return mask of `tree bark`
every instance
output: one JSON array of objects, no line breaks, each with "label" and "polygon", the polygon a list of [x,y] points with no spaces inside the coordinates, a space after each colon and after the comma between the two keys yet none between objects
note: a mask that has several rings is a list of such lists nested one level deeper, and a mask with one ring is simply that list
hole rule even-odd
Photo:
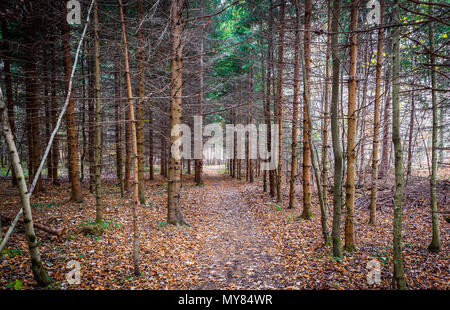
[{"label": "tree bark", "polygon": [[348,89],[348,121],[347,144],[347,164],[346,193],[346,197],[345,201],[346,209],[345,236],[345,250],[350,251],[355,251],[356,247],[354,237],[354,218],[353,214],[354,210],[355,192],[355,172],[356,158],[355,153],[356,149],[355,145],[356,135],[356,99],[357,77],[356,73],[357,65],[357,34],[358,6],[359,0],[352,0],[351,7],[351,20],[350,29],[351,33],[350,42],[350,63]]},{"label": "tree bark", "polygon": [[[433,24],[429,23],[430,60],[431,68],[430,72],[431,78],[432,106],[432,151],[430,185],[430,190],[431,196],[430,196],[432,220],[432,240],[428,248],[431,252],[439,252],[441,248],[440,238],[440,234],[437,203],[436,190],[437,157],[437,132],[438,122],[437,107],[436,84],[435,58],[434,51],[434,43]],[[433,17],[433,1],[429,0],[429,15]]]},{"label": "tree bark", "polygon": [[171,28],[172,52],[171,69],[171,90],[169,146],[170,153],[169,158],[168,183],[168,212],[167,223],[177,225],[185,225],[187,224],[180,206],[180,162],[181,158],[180,149],[180,145],[176,145],[176,141],[181,138],[180,124],[181,124],[182,88],[182,41],[183,25],[182,14],[183,0],[171,0],[171,16],[170,20]]},{"label": "tree bark", "polygon": [[282,126],[283,96],[283,75],[284,41],[284,32],[285,4],[285,0],[281,0],[280,6],[279,19],[280,17],[279,24],[278,61],[278,69],[277,102],[277,110],[278,118],[277,116],[278,128],[278,155],[277,178],[277,201],[280,202],[282,201],[282,140]]},{"label": "tree bark", "polygon": [[[74,111],[73,92],[71,92],[67,108],[66,117],[67,138],[68,148],[69,172],[69,177],[71,184],[71,200],[80,204],[83,200],[79,175],[78,145],[78,143],[76,127]],[[69,26],[66,20],[66,15],[62,13],[62,40],[65,80],[65,88],[66,94],[69,90],[69,83],[71,74],[72,66],[70,42],[70,33]]]},{"label": "tree bark", "polygon": [[138,160],[139,186],[139,200],[141,204],[145,204],[144,181],[144,143],[145,137],[144,126],[145,110],[144,106],[145,84],[145,49],[143,21],[144,10],[142,0],[137,0],[137,23],[138,27],[137,36],[138,45],[137,54],[137,63],[138,67],[137,78],[137,103],[136,107],[137,127]]},{"label": "tree bark", "polygon": [[37,284],[42,287],[46,286],[52,283],[52,282],[43,266],[40,255],[39,244],[34,229],[31,207],[29,194],[19,157],[12,133],[8,118],[7,112],[1,88],[0,89],[0,115],[3,131],[3,135],[10,154],[10,160],[15,173],[18,188],[20,196],[23,213],[24,221],[25,236],[29,247],[32,271]]},{"label": "tree bark", "polygon": [[340,71],[340,61],[338,51],[339,38],[338,37],[338,28],[340,12],[340,0],[333,0],[333,10],[331,29],[332,34],[331,39],[332,67],[332,93],[330,111],[330,121],[332,137],[332,142],[334,158],[334,176],[333,199],[333,219],[332,232],[333,254],[336,257],[342,258],[343,256],[342,245],[340,233],[341,212],[342,204],[342,179],[343,159],[341,145],[339,124],[338,117],[339,89]]},{"label": "tree bark", "polygon": [[311,202],[310,179],[311,179],[310,171],[311,167],[311,151],[309,141],[310,126],[308,117],[309,109],[308,101],[305,94],[310,94],[310,85],[311,63],[311,20],[312,0],[305,0],[304,43],[304,66],[303,70],[305,71],[304,90],[303,126],[303,165],[302,169],[303,197],[303,209],[301,217],[304,219],[309,219],[312,217]]},{"label": "tree bark", "polygon": [[132,206],[133,228],[133,257],[134,273],[136,276],[140,276],[139,265],[138,232],[138,227],[137,220],[138,222],[137,210],[139,206],[139,200],[138,185],[139,181],[138,172],[138,159],[136,125],[133,103],[133,98],[131,86],[128,52],[128,47],[125,24],[121,0],[118,0],[120,20],[121,21],[122,37],[124,52],[125,74],[126,85],[127,91],[128,109],[130,121],[133,156],[133,201]]},{"label": "tree bark", "polygon": [[384,24],[384,0],[380,0],[380,27],[378,31],[376,70],[376,72],[374,114],[374,120],[372,156],[372,178],[370,204],[370,213],[369,224],[376,225],[376,202],[377,188],[378,166],[378,161],[379,129],[379,125],[380,119],[379,114],[381,98],[381,87],[383,56],[383,50],[384,30],[382,27]]},{"label": "tree bark", "polygon": [[[394,145],[395,161],[395,181],[394,204],[393,237],[393,261],[394,265],[393,284],[395,289],[406,289],[406,284],[403,269],[402,244],[402,202],[404,186],[403,179],[402,146],[400,136],[400,106],[399,102],[400,74],[400,61],[399,52],[400,34],[401,28],[398,27],[393,29],[392,42],[393,46],[392,57],[392,128],[392,140]],[[395,21],[399,20],[399,8],[398,0],[394,0],[393,19]]]}]

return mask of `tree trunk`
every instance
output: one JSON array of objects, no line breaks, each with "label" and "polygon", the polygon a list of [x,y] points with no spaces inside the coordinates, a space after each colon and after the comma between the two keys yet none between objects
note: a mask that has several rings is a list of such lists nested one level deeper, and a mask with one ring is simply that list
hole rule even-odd
[{"label": "tree trunk", "polygon": [[176,140],[181,138],[180,124],[181,124],[182,88],[182,41],[183,25],[182,14],[183,0],[171,0],[171,16],[170,20],[171,26],[172,52],[171,69],[171,91],[169,145],[170,154],[169,159],[168,184],[168,214],[167,223],[177,225],[185,225],[187,224],[180,206],[180,163],[181,157],[180,150],[180,146],[175,147]]},{"label": "tree trunk", "polygon": [[[402,244],[402,217],[403,181],[402,146],[400,136],[400,106],[399,102],[400,74],[400,64],[399,51],[400,35],[401,27],[393,28],[392,43],[393,43],[392,60],[392,140],[394,145],[395,159],[395,181],[394,204],[393,237],[393,255],[394,271],[393,280],[394,288],[399,289],[406,289],[405,279],[403,269]],[[393,19],[395,21],[399,20],[399,8],[398,0],[394,0]]]},{"label": "tree trunk", "polygon": [[[374,114],[374,120],[372,156],[372,179],[370,203],[370,215],[369,224],[376,225],[376,201],[377,189],[378,161],[379,129],[379,114],[381,98],[381,83],[382,75],[383,55],[383,51],[384,29],[379,27],[378,34],[377,50],[376,71],[375,93]],[[380,0],[380,27],[382,27],[384,23],[384,0]]]},{"label": "tree trunk", "polygon": [[296,13],[295,18],[295,31],[294,54],[294,71],[293,106],[292,123],[292,127],[291,156],[291,163],[290,180],[289,203],[288,208],[295,208],[295,179],[297,172],[297,142],[298,120],[299,92],[299,72],[300,68],[299,63],[300,37],[300,5],[298,1],[296,1],[295,4]]},{"label": "tree trunk", "polygon": [[95,113],[95,152],[94,156],[95,160],[95,186],[96,208],[96,223],[103,223],[103,210],[101,192],[101,177],[100,173],[101,163],[101,152],[100,154],[101,146],[101,100],[100,77],[100,64],[98,25],[98,11],[97,0],[94,0],[94,46],[95,68],[95,94],[96,98]]},{"label": "tree trunk", "polygon": [[130,73],[128,55],[128,48],[124,18],[121,0],[118,0],[119,10],[122,32],[122,38],[124,50],[125,74],[127,92],[128,108],[130,121],[133,156],[133,199],[132,209],[133,225],[133,255],[134,273],[136,276],[140,276],[139,265],[138,232],[137,220],[138,222],[137,209],[139,206],[139,202],[138,185],[139,181],[138,172],[138,163],[137,142],[136,125],[133,104],[133,98],[131,86]]},{"label": "tree trunk", "polygon": [[[326,64],[325,82],[324,101],[324,110],[322,134],[322,188],[322,194],[325,205],[327,205],[328,195],[327,187],[328,179],[327,177],[328,173],[328,163],[327,165],[328,157],[328,120],[329,116],[330,82],[330,64],[331,42],[331,38],[330,33],[327,36]],[[328,14],[327,21],[327,27],[328,33],[331,32],[331,1],[327,1],[327,10]]]},{"label": "tree trunk", "polygon": [[[428,248],[431,252],[437,252],[441,250],[440,238],[440,234],[437,202],[436,189],[437,151],[437,132],[438,122],[437,107],[436,84],[435,58],[434,51],[434,47],[433,24],[429,24],[430,59],[431,71],[430,69],[431,81],[432,103],[432,152],[430,184],[430,191],[431,195],[430,200],[431,204],[432,224],[432,240]],[[429,15],[433,17],[433,1],[429,0]]]},{"label": "tree trunk", "polygon": [[[69,172],[69,177],[71,184],[71,200],[80,204],[83,200],[79,175],[78,145],[78,143],[74,111],[73,92],[71,92],[67,108],[66,117],[67,138],[68,148]],[[66,20],[66,15],[63,13],[62,24],[62,42],[65,78],[65,88],[66,94],[69,90],[69,83],[71,74],[72,66],[70,43],[70,31],[69,26]]]},{"label": "tree trunk", "polygon": [[[122,112],[121,114],[122,106],[121,102],[122,100],[122,92],[121,77],[120,72],[115,72],[115,78],[116,98],[117,98],[115,106],[115,119],[116,123],[115,127],[116,149],[116,170],[117,176],[120,186],[121,197],[124,197],[124,190],[123,169],[123,165],[122,134]],[[120,68],[117,69],[120,70]]]},{"label": "tree trunk", "polygon": [[52,282],[44,268],[40,257],[39,244],[34,229],[31,207],[29,194],[19,157],[12,133],[8,118],[7,112],[1,88],[0,89],[0,117],[2,125],[4,138],[9,150],[11,163],[12,167],[15,171],[16,180],[20,195],[23,213],[25,234],[30,253],[32,271],[37,284],[42,287],[46,286],[52,283]]},{"label": "tree trunk", "polygon": [[285,4],[285,0],[281,0],[280,7],[279,33],[278,52],[278,65],[277,72],[278,76],[277,95],[277,110],[278,118],[277,116],[278,128],[278,156],[277,179],[277,201],[280,202],[282,201],[282,140],[282,129],[283,91],[283,74],[284,36],[284,32]]},{"label": "tree trunk", "polygon": [[[202,117],[204,100],[204,62],[203,58],[204,48],[204,39],[203,28],[207,26],[203,24],[200,30],[200,49],[199,54],[200,52],[199,63],[200,68],[199,85],[199,102],[198,113],[200,117]],[[195,161],[195,182],[197,186],[203,186],[203,158],[198,158]],[[200,149],[199,152],[202,157],[203,157],[203,141],[202,137],[198,137],[199,141],[197,142]],[[200,16],[203,16],[203,6],[204,4],[202,0],[200,2]]]},{"label": "tree trunk", "polygon": [[311,161],[311,153],[309,141],[310,141],[309,134],[310,133],[309,126],[310,126],[308,117],[309,107],[306,103],[310,100],[306,99],[306,94],[310,94],[311,53],[311,48],[310,44],[311,40],[311,20],[312,0],[305,0],[304,41],[304,63],[305,65],[303,69],[305,71],[304,90],[303,128],[303,164],[302,169],[303,197],[303,209],[301,217],[304,219],[309,219],[312,217],[310,184],[311,175],[310,177]]},{"label": "tree trunk", "polygon": [[[12,81],[10,69],[9,43],[9,39],[7,25],[6,20],[2,19],[3,52],[4,72],[4,76],[6,96],[6,104],[8,111],[8,117],[13,138],[16,144],[15,122],[14,117],[14,105],[12,87]],[[17,185],[14,168],[12,171],[12,185],[15,186]]]},{"label": "tree trunk", "polygon": [[341,237],[340,234],[341,211],[342,205],[342,178],[343,158],[341,146],[340,133],[338,117],[339,90],[340,70],[340,61],[338,51],[339,38],[338,35],[338,29],[340,10],[340,0],[333,0],[333,12],[331,30],[332,76],[332,93],[330,111],[330,121],[332,137],[332,142],[334,158],[334,176],[333,199],[333,219],[332,232],[333,254],[336,257],[343,258]]},{"label": "tree trunk", "polygon": [[358,6],[359,0],[352,0],[351,15],[351,21],[350,56],[350,63],[348,89],[348,121],[347,144],[347,164],[346,193],[346,197],[345,201],[346,209],[345,236],[345,250],[350,251],[356,250],[356,247],[354,237],[354,220],[353,216],[355,196],[355,172],[356,158],[355,154],[356,124],[356,97],[357,77],[356,73],[357,65],[357,34]]},{"label": "tree trunk", "polygon": [[139,167],[138,165],[139,181],[139,200],[141,204],[145,204],[144,181],[144,142],[145,138],[144,127],[144,114],[145,108],[144,108],[145,82],[145,64],[144,62],[145,58],[144,41],[143,14],[143,5],[142,0],[137,0],[137,22],[138,26],[137,37],[138,44],[137,55],[138,70],[137,75],[137,104],[136,108],[137,126],[138,159]]}]

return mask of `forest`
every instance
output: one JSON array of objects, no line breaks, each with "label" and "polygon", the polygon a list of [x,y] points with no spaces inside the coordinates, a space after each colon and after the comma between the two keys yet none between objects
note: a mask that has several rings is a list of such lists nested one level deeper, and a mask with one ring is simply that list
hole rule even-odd
[{"label": "forest", "polygon": [[0,2],[0,133],[0,290],[449,290],[450,192],[450,113],[450,2],[441,0],[10,0]]}]

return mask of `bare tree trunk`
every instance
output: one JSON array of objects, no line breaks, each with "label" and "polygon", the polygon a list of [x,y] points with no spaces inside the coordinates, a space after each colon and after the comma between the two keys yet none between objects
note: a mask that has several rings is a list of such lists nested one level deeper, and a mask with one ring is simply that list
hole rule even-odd
[{"label": "bare tree trunk", "polygon": [[[12,87],[12,81],[10,68],[9,43],[9,39],[7,25],[5,18],[2,22],[3,53],[4,71],[4,76],[6,96],[6,104],[8,111],[8,116],[11,130],[13,137],[15,143],[16,141],[15,125],[14,114],[14,105]],[[12,185],[15,186],[17,185],[14,168],[12,171]]]},{"label": "bare tree trunk", "polygon": [[[83,200],[79,175],[78,145],[78,143],[75,119],[73,97],[73,93],[71,93],[68,106],[67,107],[66,121],[68,149],[69,167],[69,177],[71,184],[71,201],[81,203]],[[66,15],[62,14],[62,28],[63,54],[65,77],[65,88],[66,94],[69,90],[69,83],[72,67],[70,40],[70,33],[69,26],[66,20]]]},{"label": "bare tree trunk", "polygon": [[[266,117],[266,122],[268,127],[267,136],[268,134],[267,144],[268,150],[271,150],[272,140],[270,112],[270,107],[272,99],[271,91],[271,87],[274,83],[272,78],[272,74],[273,62],[272,63],[273,55],[273,40],[272,36],[273,26],[273,2],[274,1],[270,0],[270,7],[268,27],[268,42],[267,65],[267,105],[265,109]],[[269,172],[269,188],[270,196],[273,197],[275,196],[276,187],[275,189],[276,181],[275,183],[276,170],[272,169]]]},{"label": "bare tree trunk", "polygon": [[52,282],[44,268],[41,260],[39,248],[39,243],[34,230],[30,199],[30,195],[28,194],[28,190],[16,146],[14,142],[14,139],[9,122],[6,108],[1,87],[0,89],[0,117],[2,125],[4,138],[9,150],[11,163],[12,167],[15,171],[16,180],[20,195],[23,213],[24,221],[25,236],[28,243],[30,254],[32,271],[37,284],[42,287],[46,286],[52,283]]},{"label": "bare tree trunk", "polygon": [[[204,36],[203,31],[204,25],[200,29],[200,52],[199,63],[200,67],[199,86],[199,102],[198,113],[200,117],[203,113],[204,95],[204,62],[203,58],[204,48]],[[203,186],[203,158],[198,158],[200,159],[195,159],[195,182],[197,186]],[[200,148],[200,153],[203,157],[203,142],[202,137],[199,137],[200,140],[198,145]],[[203,16],[203,4],[204,6],[203,0],[201,0],[200,5],[200,16]]]},{"label": "bare tree trunk", "polygon": [[[401,27],[393,28],[392,43],[393,43],[392,60],[392,140],[394,145],[395,159],[395,181],[394,204],[393,237],[393,255],[394,271],[393,280],[394,288],[399,289],[406,289],[406,284],[403,269],[402,244],[402,202],[404,186],[403,179],[402,146],[400,136],[400,112],[399,99],[400,77],[400,62],[399,51],[400,35]],[[393,19],[395,21],[399,20],[399,8],[398,0],[394,0]]]},{"label": "bare tree trunk", "polygon": [[389,156],[391,144],[391,140],[389,139],[390,131],[390,109],[391,99],[389,82],[390,78],[390,69],[389,65],[384,76],[386,76],[385,83],[385,92],[386,96],[383,114],[383,132],[382,149],[382,153],[381,160],[379,166],[379,171],[378,178],[381,179],[385,177],[388,172],[389,168]]},{"label": "bare tree trunk", "polygon": [[97,0],[94,0],[94,47],[95,69],[95,93],[96,97],[95,114],[95,132],[96,130],[95,139],[95,152],[94,156],[95,160],[95,186],[96,208],[96,223],[103,223],[103,210],[101,192],[101,177],[100,173],[101,163],[101,155],[100,151],[101,147],[101,100],[100,77],[99,44],[98,27],[98,11]]},{"label": "bare tree trunk", "polygon": [[282,201],[282,140],[282,129],[283,91],[283,76],[284,40],[284,32],[285,4],[285,0],[281,0],[280,7],[279,33],[278,52],[278,73],[277,97],[277,102],[278,110],[277,108],[278,118],[277,120],[278,124],[278,138],[279,142],[278,147],[277,188],[277,201],[280,202]]},{"label": "bare tree trunk", "polygon": [[312,4],[311,0],[306,0],[305,3],[304,40],[304,63],[305,65],[303,69],[305,71],[304,90],[303,128],[303,167],[302,171],[303,191],[303,209],[301,217],[305,219],[309,219],[312,217],[311,202],[310,180],[311,178],[310,172],[311,166],[311,151],[309,141],[310,126],[308,117],[309,107],[307,104],[306,93],[310,95],[310,85],[311,63],[311,48],[310,44],[311,40],[311,16]]},{"label": "bare tree trunk", "polygon": [[[322,134],[322,177],[322,194],[325,205],[327,205],[328,195],[327,187],[328,164],[327,165],[328,157],[328,120],[329,116],[330,82],[330,65],[331,43],[331,38],[330,34],[328,34],[327,37],[326,64],[324,102],[324,110]],[[327,27],[328,33],[331,32],[331,1],[327,1],[327,10],[328,14],[327,21],[328,26]]]},{"label": "bare tree trunk", "polygon": [[[26,63],[26,105],[29,112],[30,120],[29,127],[31,131],[31,149],[29,149],[30,158],[31,158],[30,162],[31,174],[29,170],[29,178],[32,180],[37,171],[40,161],[40,130],[39,125],[40,115],[40,105],[38,101],[38,86],[36,65],[38,61],[36,55],[36,51],[33,49],[37,48],[36,44],[35,31],[36,23],[34,17],[30,17],[27,21],[26,33],[29,46],[28,49],[27,54],[29,58]],[[41,179],[40,176],[34,190],[35,193],[39,193],[41,189]]]},{"label": "bare tree trunk", "polygon": [[[434,47],[433,24],[431,23],[427,26],[429,27],[430,57],[431,71],[430,69],[431,81],[432,103],[432,152],[430,184],[430,189],[431,197],[430,197],[432,217],[432,240],[428,248],[431,252],[439,252],[441,248],[439,224],[436,191],[437,155],[437,132],[438,122],[437,107],[436,84],[435,58],[434,51]],[[429,0],[429,15],[433,17],[433,1]]]},{"label": "bare tree trunk", "polygon": [[145,152],[144,143],[145,138],[144,125],[144,99],[143,99],[145,91],[145,65],[144,61],[145,57],[144,42],[143,14],[143,5],[142,0],[137,0],[137,22],[138,26],[137,37],[138,44],[137,55],[138,70],[137,75],[137,104],[136,109],[137,125],[138,161],[139,165],[138,169],[139,177],[139,200],[141,204],[145,204],[144,181],[144,150]]},{"label": "bare tree trunk", "polygon": [[333,254],[336,257],[342,258],[343,256],[342,245],[340,233],[341,212],[342,204],[342,190],[343,158],[341,146],[340,133],[338,117],[339,90],[340,70],[340,61],[338,53],[338,46],[339,42],[338,33],[338,28],[340,12],[340,0],[334,0],[332,9],[333,13],[331,27],[331,42],[332,64],[332,94],[330,110],[331,114],[330,119],[332,138],[332,142],[334,157],[334,176],[333,199],[333,219],[332,232]]},{"label": "bare tree trunk", "polygon": [[295,4],[296,13],[295,18],[295,31],[294,54],[294,78],[293,101],[292,128],[291,155],[290,187],[289,196],[289,203],[288,208],[295,208],[295,179],[297,172],[297,142],[298,120],[299,92],[299,72],[300,68],[299,63],[300,37],[300,5],[299,1],[296,1]]},{"label": "bare tree trunk", "polygon": [[174,145],[181,136],[180,126],[181,122],[182,88],[182,43],[183,23],[182,16],[183,0],[171,0],[171,17],[170,21],[171,25],[172,52],[171,69],[171,93],[170,116],[170,137],[169,148],[170,152],[169,159],[168,184],[168,217],[167,222],[176,225],[185,225],[187,224],[180,206],[180,163],[181,157],[180,150],[180,146],[175,148]]},{"label": "bare tree trunk", "polygon": [[117,176],[120,186],[121,197],[124,197],[124,189],[123,170],[123,166],[122,133],[122,115],[121,111],[122,107],[121,103],[122,99],[122,89],[120,72],[115,72],[115,79],[116,97],[117,99],[115,105],[115,118],[116,124],[115,128],[116,148],[116,166]]},{"label": "bare tree trunk", "polygon": [[133,98],[131,86],[130,73],[128,55],[128,48],[125,24],[121,0],[118,0],[119,10],[122,32],[122,38],[124,49],[125,74],[126,86],[127,90],[128,108],[130,121],[133,156],[133,202],[132,206],[133,228],[133,257],[134,273],[136,276],[140,275],[139,266],[138,232],[138,228],[137,221],[138,221],[137,210],[139,206],[139,202],[138,185],[139,181],[138,172],[138,163],[137,142],[136,125],[133,104]]},{"label": "bare tree trunk", "polygon": [[355,195],[355,169],[356,159],[355,155],[356,123],[356,96],[357,78],[356,74],[357,62],[357,34],[358,6],[359,0],[352,0],[351,15],[351,21],[350,56],[350,64],[348,88],[348,118],[347,151],[347,164],[346,193],[346,197],[345,201],[346,209],[345,236],[345,250],[350,251],[355,251],[356,247],[354,237],[354,220],[353,216]]},{"label": "bare tree trunk", "polygon": [[380,120],[379,114],[381,98],[381,82],[382,76],[383,54],[383,50],[384,30],[382,27],[384,23],[384,0],[380,0],[380,27],[378,31],[377,53],[376,66],[376,78],[374,112],[374,120],[372,157],[372,179],[370,205],[370,215],[369,224],[376,225],[376,202],[377,188],[378,166],[378,161],[379,129],[379,124]]}]

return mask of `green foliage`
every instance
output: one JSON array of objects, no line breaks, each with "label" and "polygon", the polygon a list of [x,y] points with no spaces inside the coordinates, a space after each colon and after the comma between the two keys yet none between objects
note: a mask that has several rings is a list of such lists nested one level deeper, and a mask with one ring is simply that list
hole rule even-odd
[{"label": "green foliage", "polygon": [[6,287],[7,289],[12,288],[15,290],[21,290],[23,287],[23,283],[19,280],[14,281],[16,282],[9,282],[7,286]]},{"label": "green foliage", "polygon": [[277,211],[281,211],[281,207],[278,205],[276,205],[275,210]]},{"label": "green foliage", "polygon": [[94,236],[97,237],[103,234],[104,231],[111,229],[118,228],[120,225],[120,223],[114,220],[105,220],[100,223],[93,222],[91,221],[87,222],[83,222],[80,224],[81,228],[81,232],[82,232],[86,235]]}]

